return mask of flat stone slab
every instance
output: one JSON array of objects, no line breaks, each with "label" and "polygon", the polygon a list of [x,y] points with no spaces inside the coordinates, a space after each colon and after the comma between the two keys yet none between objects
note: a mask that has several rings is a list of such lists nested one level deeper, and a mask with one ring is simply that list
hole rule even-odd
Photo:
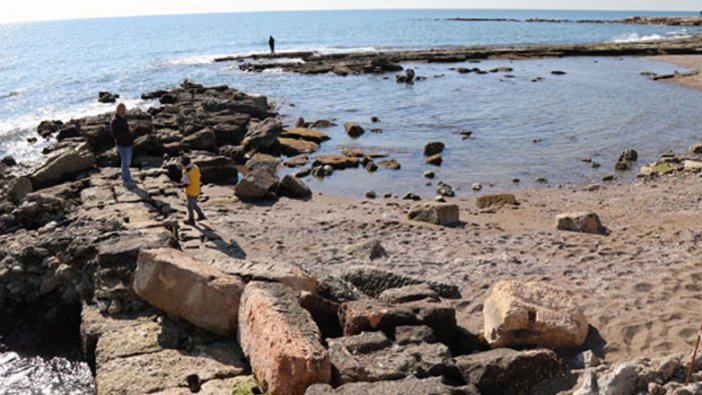
[{"label": "flat stone slab", "polygon": [[96,380],[99,394],[139,394],[152,393],[176,387],[188,387],[187,377],[194,374],[202,381],[239,376],[244,372],[245,368],[243,361],[232,358],[223,361],[219,355],[216,359],[209,353],[213,351],[200,346],[191,352],[169,349],[158,352],[114,359],[98,366]]},{"label": "flat stone slab", "polygon": [[298,293],[282,284],[253,281],[247,284],[241,299],[238,339],[244,354],[248,357],[253,373],[261,386],[269,395],[303,395],[308,386],[317,383],[329,383],[331,379],[331,366],[328,354],[320,342],[320,332],[310,314],[298,304]]},{"label": "flat stone slab", "polygon": [[239,303],[245,284],[237,277],[220,272],[209,265],[196,260],[182,252],[174,249],[161,248],[141,251],[134,276],[134,289],[136,294],[151,304],[173,315],[184,319],[204,329],[218,334],[231,335],[236,334]]},{"label": "flat stone slab", "polygon": [[481,395],[476,389],[469,389],[465,387],[460,388],[452,387],[442,383],[442,379],[439,377],[420,379],[412,377],[400,380],[388,381],[383,381],[371,383],[349,383],[335,389],[329,385],[314,385],[308,389],[305,395],[366,395],[371,394],[394,395],[425,395],[430,394],[453,395]]}]

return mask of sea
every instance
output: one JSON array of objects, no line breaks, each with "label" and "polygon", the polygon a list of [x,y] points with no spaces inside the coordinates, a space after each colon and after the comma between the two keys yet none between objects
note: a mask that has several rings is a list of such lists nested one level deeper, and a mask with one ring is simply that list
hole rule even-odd
[{"label": "sea", "polygon": [[[475,66],[485,69],[501,66],[513,67],[512,79],[501,73],[463,75],[451,69],[464,64],[404,64],[428,79],[411,85],[399,84],[381,75],[338,76],[332,75],[305,76],[272,70],[261,73],[242,73],[238,63],[214,63],[215,57],[266,52],[269,34],[276,38],[278,52],[307,50],[322,53],[360,52],[481,45],[485,46],[627,42],[671,39],[701,34],[702,29],[694,27],[575,23],[461,22],[450,18],[600,20],[619,19],[639,15],[698,15],[692,12],[510,10],[379,10],[242,13],[132,17],[0,24],[0,156],[11,155],[20,162],[39,162],[49,141],[27,142],[41,120],[73,118],[111,111],[115,106],[97,103],[98,91],[116,92],[129,107],[147,108],[159,104],[139,99],[143,92],[174,87],[186,78],[205,84],[227,84],[248,93],[268,96],[288,125],[303,116],[306,120],[331,119],[340,125],[326,130],[333,139],[323,144],[321,152],[337,152],[346,146],[381,150],[403,165],[399,171],[382,169],[373,175],[362,169],[339,172],[322,180],[307,179],[315,192],[362,197],[368,191],[401,195],[409,191],[431,198],[439,180],[451,184],[459,195],[472,195],[471,183],[482,183],[484,192],[518,188],[572,186],[595,182],[611,174],[622,180],[633,179],[634,173],[615,173],[614,164],[623,149],[637,149],[640,163],[655,160],[668,149],[682,154],[688,145],[702,141],[702,95],[696,91],[647,79],[641,72],[671,73],[684,67],[635,57],[539,59],[521,61],[489,60]],[[0,353],[0,394],[31,393],[41,394],[90,393],[95,390],[82,379],[84,372],[65,378],[76,367],[46,359],[38,368],[32,357]],[[426,166],[421,149],[432,140],[446,143],[442,167]],[[382,128],[382,133],[368,133],[354,141],[344,134],[342,123],[355,120],[367,129]],[[433,169],[437,179],[428,186],[422,172]],[[472,137],[465,140],[457,132],[470,129]],[[552,70],[566,71],[566,75],[551,75]],[[595,169],[584,157],[602,165]],[[371,124],[370,117],[380,117],[380,123]]]}]

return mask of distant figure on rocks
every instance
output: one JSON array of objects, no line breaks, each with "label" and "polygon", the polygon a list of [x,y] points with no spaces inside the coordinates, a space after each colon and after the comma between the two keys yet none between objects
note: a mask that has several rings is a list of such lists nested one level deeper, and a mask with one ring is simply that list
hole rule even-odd
[{"label": "distant figure on rocks", "polygon": [[133,152],[134,129],[129,127],[126,113],[127,111],[126,106],[121,102],[117,107],[116,112],[111,122],[111,129],[112,135],[115,141],[117,150],[121,160],[121,175],[125,186],[130,187],[134,185],[129,168],[131,164]]},{"label": "distant figure on rocks", "polygon": [[197,199],[201,192],[201,177],[199,167],[191,162],[190,158],[186,156],[181,157],[182,173],[182,181],[178,186],[185,189],[184,190],[187,200],[188,218],[184,223],[193,226],[195,225],[194,211],[196,211],[198,215],[197,221],[205,220],[206,216],[205,215],[197,203]]},{"label": "distant figure on rocks", "polygon": [[271,54],[275,54],[275,38],[274,40],[273,36],[269,36],[269,41],[268,41]]}]

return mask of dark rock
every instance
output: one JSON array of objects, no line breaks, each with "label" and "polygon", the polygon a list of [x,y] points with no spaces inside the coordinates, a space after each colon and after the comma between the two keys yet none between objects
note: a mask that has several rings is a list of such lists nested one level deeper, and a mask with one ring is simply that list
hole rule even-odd
[{"label": "dark rock", "polygon": [[322,297],[339,303],[361,299],[363,295],[351,284],[338,277],[327,275],[320,283],[316,292]]},{"label": "dark rock", "polygon": [[213,129],[205,128],[184,138],[182,142],[188,145],[192,150],[217,151],[217,139]]},{"label": "dark rock", "polygon": [[396,78],[396,83],[414,84],[415,78],[415,73],[413,69],[406,69],[405,71],[405,75],[397,75]]},{"label": "dark rock", "polygon": [[421,201],[421,197],[411,192],[409,192],[405,194],[402,199],[405,200]]},{"label": "dark rock", "polygon": [[61,128],[58,132],[56,138],[59,142],[70,138],[76,138],[81,136],[78,124],[69,124]]},{"label": "dark rock", "polygon": [[219,154],[223,156],[227,157],[231,159],[238,165],[242,165],[247,162],[246,154],[246,150],[241,146],[236,146],[228,145],[219,148]]},{"label": "dark rock", "polygon": [[425,145],[424,150],[424,155],[427,156],[432,156],[438,154],[439,154],[444,150],[445,146],[446,145],[442,142],[430,142]]},{"label": "dark rock", "polygon": [[278,183],[277,187],[277,191],[278,195],[287,197],[295,199],[307,199],[311,197],[311,191],[309,187],[304,182],[293,176],[289,175],[285,175]]},{"label": "dark rock", "polygon": [[567,73],[564,71],[559,70],[558,70],[551,71],[551,74],[554,75],[564,75]]},{"label": "dark rock", "polygon": [[371,160],[372,161],[368,161],[368,162],[365,166],[366,171],[370,172],[372,173],[377,171],[378,169],[378,165],[377,165]]},{"label": "dark rock", "polygon": [[118,98],[120,97],[119,95],[104,91],[102,91],[98,93],[98,101],[101,103],[115,103]]},{"label": "dark rock", "polygon": [[399,288],[410,285],[426,284],[435,291],[442,297],[449,298],[460,298],[460,293],[457,286],[448,284],[431,281],[425,281],[369,266],[354,266],[346,271],[342,277],[346,281],[347,281],[369,296],[377,298],[384,291],[395,288]]},{"label": "dark rock", "polygon": [[0,161],[1,164],[6,166],[8,167],[12,167],[17,165],[17,163],[14,157],[8,155],[8,156],[3,157]]},{"label": "dark rock", "polygon": [[438,342],[432,329],[425,325],[417,325],[415,326],[399,326],[395,328],[395,342],[400,345],[427,343],[433,343]]},{"label": "dark rock", "polygon": [[388,334],[393,334],[396,326],[409,325],[416,325],[421,323],[414,313],[409,307],[391,305],[372,299],[362,299],[362,300],[346,302],[342,303],[339,312],[339,317],[343,328],[343,332],[345,336],[357,335],[365,331],[373,331],[380,330]]},{"label": "dark rock", "polygon": [[317,120],[310,125],[311,128],[329,128],[335,126],[336,126],[336,124],[328,120]]},{"label": "dark rock", "polygon": [[9,198],[13,203],[18,204],[24,200],[25,196],[33,191],[32,181],[27,177],[19,177],[9,181],[7,188],[6,193]]},{"label": "dark rock", "polygon": [[559,357],[552,351],[543,349],[527,351],[516,351],[509,349],[497,349],[491,351],[465,356],[455,357],[456,365],[466,382],[473,384],[484,394],[529,394],[531,387],[547,379],[554,377],[561,371],[562,363]]},{"label": "dark rock", "polygon": [[[450,352],[445,345],[436,343],[432,344],[410,344],[402,346],[397,346],[387,349],[370,350],[365,352],[350,350],[346,345],[357,346],[359,342],[363,345],[389,345],[389,342],[375,342],[371,339],[361,341],[354,339],[341,338],[329,340],[330,359],[338,376],[335,381],[341,384],[356,382],[373,382],[387,380],[397,380],[411,375],[420,378],[450,374],[455,370]],[[362,334],[357,336],[376,337],[371,334]]]},{"label": "dark rock", "polygon": [[[225,182],[226,183],[236,183],[238,179],[238,172],[235,164],[233,160],[227,157],[210,155],[193,155],[191,158],[192,162],[200,168],[201,178],[203,183]],[[180,158],[172,158],[163,163],[163,167],[167,170],[169,178],[174,181],[179,181],[182,177],[182,167],[180,163]]]},{"label": "dark rock", "polygon": [[342,336],[343,332],[338,317],[339,303],[324,298],[314,293],[304,291],[300,293],[299,302],[301,307],[308,311],[319,328],[321,332],[322,338],[330,338]]},{"label": "dark rock", "polygon": [[344,128],[347,134],[352,138],[357,138],[361,136],[361,135],[365,133],[365,130],[358,124],[354,122],[347,122],[344,124]]},{"label": "dark rock", "polygon": [[56,132],[63,126],[63,122],[59,120],[49,120],[45,121],[42,121],[37,128],[37,131],[41,137],[45,138],[49,138],[52,134]]},{"label": "dark rock", "polygon": [[263,168],[258,168],[249,172],[235,187],[235,195],[245,201],[255,201],[263,199],[267,194],[275,188],[278,183],[277,175],[269,169]]},{"label": "dark rock", "polygon": [[440,184],[436,191],[437,195],[445,197],[455,197],[455,192],[451,186],[447,184]]},{"label": "dark rock", "polygon": [[283,130],[281,122],[274,118],[270,118],[261,122],[250,126],[242,144],[247,151],[254,150],[261,152],[268,152],[275,145]]}]

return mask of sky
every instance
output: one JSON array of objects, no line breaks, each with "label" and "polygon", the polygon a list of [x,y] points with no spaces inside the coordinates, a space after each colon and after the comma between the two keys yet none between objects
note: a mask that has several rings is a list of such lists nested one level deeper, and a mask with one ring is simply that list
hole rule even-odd
[{"label": "sky", "polygon": [[202,13],[336,9],[423,8],[504,8],[624,10],[699,10],[702,6],[702,1],[684,0],[493,0],[488,2],[475,0],[358,0],[351,1],[331,0],[310,0],[300,1],[266,0],[247,1],[235,0],[117,0],[113,1],[97,0],[0,0],[0,23],[39,20],[70,19],[121,16]]}]

